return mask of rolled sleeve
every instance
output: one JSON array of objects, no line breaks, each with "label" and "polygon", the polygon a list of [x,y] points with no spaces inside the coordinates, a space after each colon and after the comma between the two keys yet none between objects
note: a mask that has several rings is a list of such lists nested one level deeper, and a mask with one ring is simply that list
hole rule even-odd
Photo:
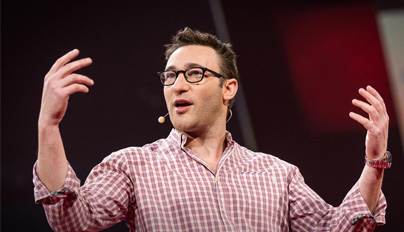
[{"label": "rolled sleeve", "polygon": [[376,226],[385,224],[385,214],[387,205],[386,200],[382,192],[380,192],[379,200],[376,209],[372,215],[366,203],[359,190],[359,186],[358,182],[353,186],[346,196],[341,204],[337,207],[328,204],[322,199],[311,189],[304,183],[304,180],[297,168],[292,176],[292,181],[289,188],[290,198],[290,218],[292,231],[366,231],[373,231]]},{"label": "rolled sleeve", "polygon": [[59,190],[52,192],[49,191],[39,178],[37,172],[37,161],[33,168],[33,173],[34,193],[35,203],[38,204],[42,202],[44,204],[53,204],[58,202],[62,198],[68,197],[73,199],[77,199],[76,189],[80,188],[80,181],[77,177],[73,169],[69,163],[68,165],[68,169],[66,178],[63,187]]},{"label": "rolled sleeve", "polygon": [[378,202],[375,210],[373,214],[370,211],[363,197],[360,192],[358,183],[356,183],[346,196],[342,204],[345,209],[352,213],[350,216],[350,221],[352,225],[357,224],[364,220],[366,221],[370,220],[370,223],[376,223],[377,225],[381,225],[385,224],[385,217],[387,205],[386,198],[381,190]]}]

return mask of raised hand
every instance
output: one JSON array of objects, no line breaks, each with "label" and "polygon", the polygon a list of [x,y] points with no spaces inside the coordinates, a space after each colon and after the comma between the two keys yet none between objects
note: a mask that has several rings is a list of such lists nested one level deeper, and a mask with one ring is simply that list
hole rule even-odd
[{"label": "raised hand", "polygon": [[387,113],[385,104],[382,98],[378,92],[371,86],[367,86],[366,89],[359,89],[359,94],[366,99],[367,102],[355,99],[352,100],[352,104],[366,112],[368,114],[368,118],[360,115],[356,113],[350,112],[349,116],[364,126],[367,130],[366,141],[365,140],[366,150],[366,156],[370,159],[380,159],[386,151],[387,149],[388,130],[389,124],[389,117]]},{"label": "raised hand", "polygon": [[70,95],[79,92],[87,93],[89,90],[86,85],[90,86],[94,85],[94,81],[88,77],[83,75],[74,73],[76,71],[91,64],[92,60],[89,58],[85,58],[71,62],[75,58],[78,56],[80,50],[74,49],[58,59],[53,65],[50,70],[45,76],[40,114],[39,123],[46,126],[58,126],[65,115]]}]

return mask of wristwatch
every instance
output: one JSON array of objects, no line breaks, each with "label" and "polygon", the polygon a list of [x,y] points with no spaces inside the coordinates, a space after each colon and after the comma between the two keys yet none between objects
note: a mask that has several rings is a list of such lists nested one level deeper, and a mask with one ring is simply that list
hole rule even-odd
[{"label": "wristwatch", "polygon": [[388,169],[389,168],[392,166],[392,154],[388,151],[387,150],[384,154],[383,158],[382,158],[378,160],[372,160],[367,158],[365,154],[365,164],[371,167],[378,168]]}]

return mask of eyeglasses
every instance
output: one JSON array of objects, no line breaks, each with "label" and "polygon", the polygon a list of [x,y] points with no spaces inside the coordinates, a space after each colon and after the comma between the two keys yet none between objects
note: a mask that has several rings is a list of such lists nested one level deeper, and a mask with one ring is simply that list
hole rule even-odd
[{"label": "eyeglasses", "polygon": [[179,70],[177,71],[171,70],[159,72],[156,74],[159,76],[161,83],[165,86],[169,86],[174,84],[180,73],[183,73],[185,78],[187,82],[192,83],[196,83],[202,81],[202,80],[205,76],[205,72],[207,71],[213,74],[217,77],[220,78],[224,78],[222,75],[216,72],[205,67],[193,67],[185,70]]}]

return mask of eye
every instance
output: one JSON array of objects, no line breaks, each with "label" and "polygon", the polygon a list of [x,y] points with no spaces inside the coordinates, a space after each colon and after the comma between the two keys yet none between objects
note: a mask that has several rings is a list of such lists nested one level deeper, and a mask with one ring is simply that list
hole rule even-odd
[{"label": "eye", "polygon": [[174,78],[175,80],[176,76],[176,73],[172,71],[168,71],[164,73],[164,76],[167,80],[168,79]]},{"label": "eye", "polygon": [[188,76],[193,77],[200,77],[202,74],[202,70],[200,69],[192,69],[188,71],[187,74]]},{"label": "eye", "polygon": [[203,77],[203,70],[199,68],[192,68],[188,70],[186,74],[187,76],[188,81],[192,83],[197,82],[199,82]]}]

